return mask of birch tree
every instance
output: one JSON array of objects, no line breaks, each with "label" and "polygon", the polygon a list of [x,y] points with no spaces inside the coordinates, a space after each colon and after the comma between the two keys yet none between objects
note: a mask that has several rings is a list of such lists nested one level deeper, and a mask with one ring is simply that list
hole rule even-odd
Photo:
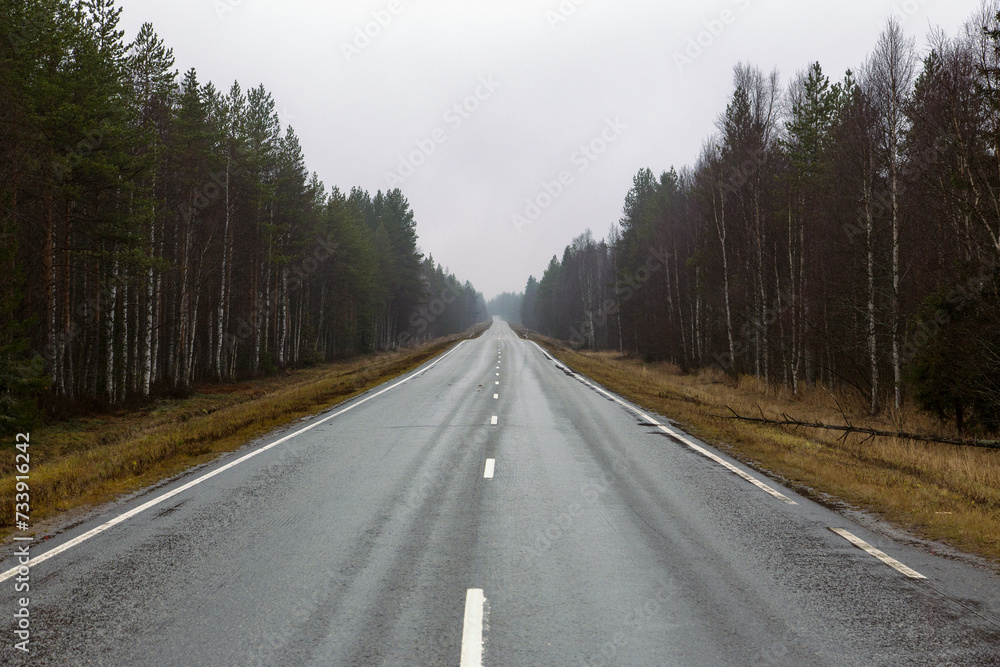
[{"label": "birch tree", "polygon": [[871,101],[877,118],[880,159],[888,173],[889,204],[891,225],[891,279],[890,324],[892,340],[892,360],[895,410],[902,407],[902,365],[900,349],[901,317],[900,310],[900,284],[901,278],[900,237],[902,226],[900,206],[900,173],[904,159],[902,148],[908,126],[907,106],[911,97],[916,74],[917,58],[913,39],[905,37],[897,20],[893,17],[888,22],[862,72],[862,85]]}]

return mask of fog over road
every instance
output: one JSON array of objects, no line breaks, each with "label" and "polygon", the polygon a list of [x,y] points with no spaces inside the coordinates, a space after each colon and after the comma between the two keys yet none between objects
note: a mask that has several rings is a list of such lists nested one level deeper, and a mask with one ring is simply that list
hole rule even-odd
[{"label": "fog over road", "polygon": [[[170,483],[121,503],[32,549],[41,555],[232,462],[237,463],[60,552],[31,568],[32,664],[187,665],[460,665],[752,665],[1000,665],[1000,577],[953,558],[945,558],[864,527],[791,491],[593,385],[499,323],[409,376],[266,438]],[[2,663],[28,664],[12,647],[13,621],[7,617]],[[14,580],[0,582],[4,609],[15,609]],[[17,565],[12,547],[5,547],[2,572]]]}]

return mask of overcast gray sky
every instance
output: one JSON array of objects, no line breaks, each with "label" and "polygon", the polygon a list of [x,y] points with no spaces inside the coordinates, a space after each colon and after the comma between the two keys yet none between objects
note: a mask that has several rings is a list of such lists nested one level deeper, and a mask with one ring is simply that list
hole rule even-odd
[{"label": "overcast gray sky", "polygon": [[714,0],[698,3],[640,0],[174,0],[121,0],[127,40],[148,20],[175,53],[180,71],[196,66],[200,79],[225,90],[237,79],[245,89],[261,83],[274,95],[284,125],[292,124],[301,139],[309,168],[329,186],[360,186],[372,192],[400,187],[415,211],[422,250],[490,297],[504,291],[521,291],[530,273],[540,277],[549,259],[588,227],[600,238],[619,217],[633,175],[644,166],[657,172],[694,163],[730,93],[732,68],[740,60],[780,70],[784,82],[817,59],[834,80],[864,60],[889,16],[895,14],[923,52],[929,27],[938,25],[953,35],[980,5],[980,0],[848,0],[819,2],[783,0]]}]

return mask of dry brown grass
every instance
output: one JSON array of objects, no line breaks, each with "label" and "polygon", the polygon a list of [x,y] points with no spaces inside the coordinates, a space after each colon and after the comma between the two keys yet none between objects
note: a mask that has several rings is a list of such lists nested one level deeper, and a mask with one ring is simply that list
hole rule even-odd
[{"label": "dry brown grass", "polygon": [[852,435],[843,441],[841,433],[816,429],[795,429],[723,419],[727,406],[744,415],[758,415],[760,410],[771,419],[786,413],[800,420],[842,424],[845,413],[855,425],[956,437],[933,417],[911,409],[895,416],[867,417],[865,402],[847,395],[835,397],[823,388],[809,388],[798,395],[768,386],[752,376],[733,380],[714,370],[686,376],[670,364],[650,364],[609,353],[578,353],[549,340],[540,341],[563,362],[640,405],[681,422],[687,430],[754,467],[775,476],[800,491],[822,500],[824,493],[867,510],[923,538],[939,540],[1000,563],[1000,451],[887,438],[865,439]]},{"label": "dry brown grass", "polygon": [[[63,422],[32,431],[30,485],[32,523],[37,523],[65,511],[91,506],[140,489],[212,459],[293,420],[322,411],[415,368],[449,348],[466,334],[438,340],[408,351],[376,355],[299,370],[253,382],[201,387],[188,399],[161,401],[142,411]],[[14,502],[14,478],[6,475],[0,486],[0,505],[12,509]],[[14,521],[11,511],[0,514],[0,538],[9,534]],[[7,452],[12,463],[15,451]]]}]

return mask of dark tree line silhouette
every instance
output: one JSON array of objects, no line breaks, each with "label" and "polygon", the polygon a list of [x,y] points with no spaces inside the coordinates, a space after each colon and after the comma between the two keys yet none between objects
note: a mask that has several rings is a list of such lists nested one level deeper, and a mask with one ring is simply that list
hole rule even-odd
[{"label": "dark tree line silhouette", "polygon": [[403,193],[328,190],[307,168],[299,141],[292,127],[282,127],[271,95],[261,86],[247,90],[234,83],[226,93],[200,81],[194,69],[178,78],[172,54],[147,23],[132,42],[118,28],[120,10],[112,0],[27,0],[0,4],[0,270],[0,416],[17,424],[33,411],[37,392],[44,391],[52,406],[94,401],[113,404],[170,392],[185,392],[193,383],[248,378],[277,369],[397,346],[463,330],[483,318],[483,303],[473,287],[449,274],[418,250],[415,217]]},{"label": "dark tree line silhouette", "polygon": [[594,350],[611,350],[674,363],[689,371],[713,366],[734,374],[752,374],[797,392],[806,385],[855,388],[869,400],[871,412],[899,408],[908,395],[958,425],[996,430],[1000,425],[1000,109],[1000,35],[997,4],[989,0],[958,36],[931,33],[932,47],[922,60],[895,20],[890,20],[871,54],[858,70],[833,83],[817,62],[782,87],[780,76],[743,63],[735,67],[733,92],[695,166],[656,175],[646,168],[637,173],[625,201],[623,216],[603,241],[586,232],[552,260],[539,280],[529,278],[519,316],[526,327]]}]

